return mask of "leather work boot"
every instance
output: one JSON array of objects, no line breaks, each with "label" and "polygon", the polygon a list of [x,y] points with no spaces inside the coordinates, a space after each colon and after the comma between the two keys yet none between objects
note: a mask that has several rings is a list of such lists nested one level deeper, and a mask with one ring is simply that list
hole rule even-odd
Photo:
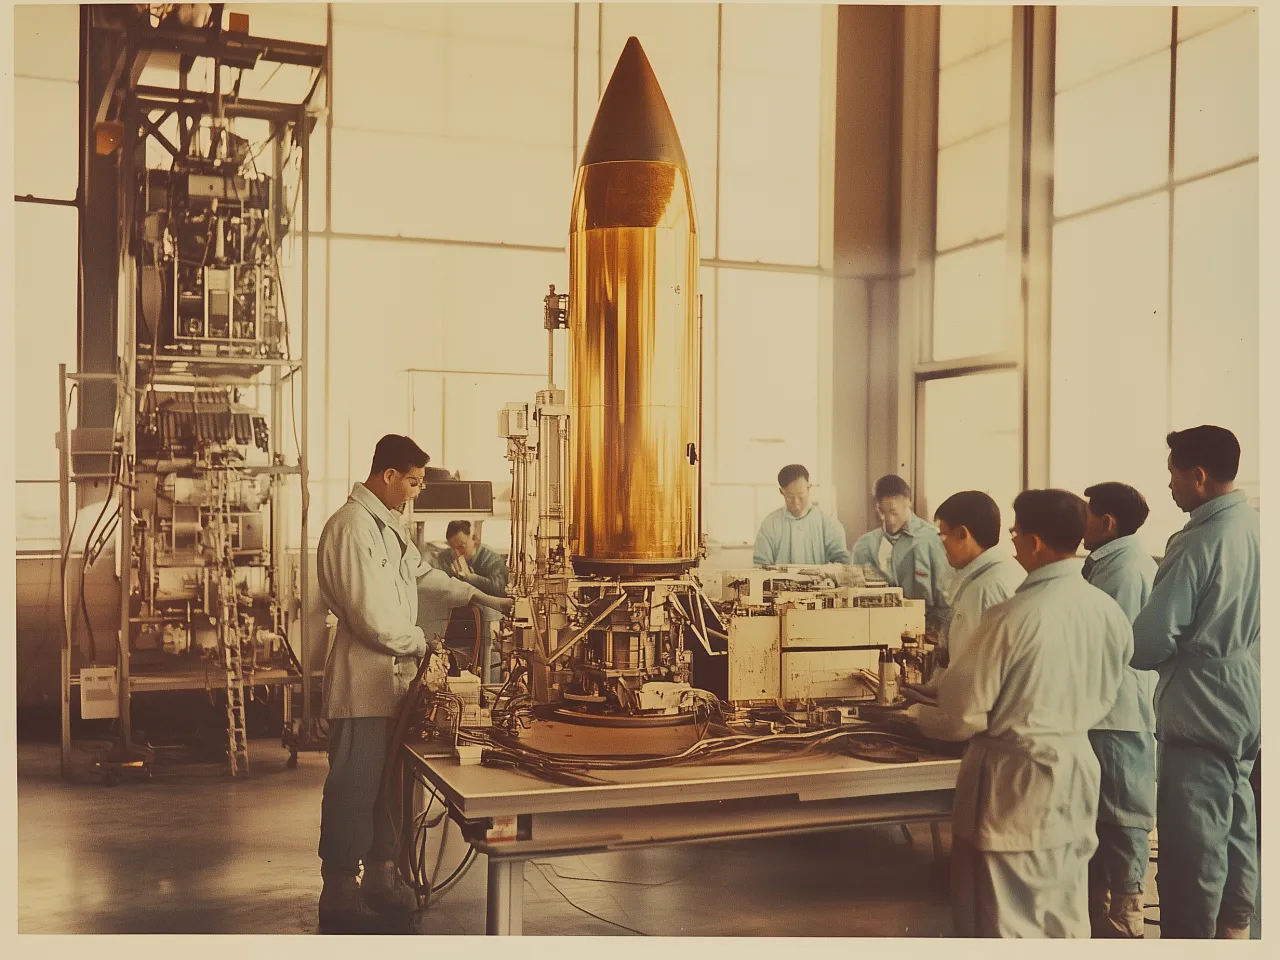
[{"label": "leather work boot", "polygon": [[1108,915],[1108,921],[1112,929],[1109,938],[1145,939],[1144,893],[1126,893],[1113,896]]},{"label": "leather work boot", "polygon": [[319,902],[319,933],[324,934],[365,934],[377,932],[378,917],[363,901],[359,882],[355,876],[326,874]]},{"label": "leather work boot", "polygon": [[1111,895],[1109,890],[1090,891],[1088,909],[1092,938],[1097,939],[1106,938],[1109,934],[1108,916],[1111,904]]},{"label": "leather work boot", "polygon": [[417,894],[401,879],[394,863],[389,861],[366,864],[364,877],[361,889],[365,903],[377,911],[389,913],[410,913],[418,908]]},{"label": "leather work boot", "polygon": [[1218,939],[1232,939],[1247,940],[1251,939],[1251,924],[1246,924],[1242,926],[1225,926],[1219,925],[1216,937]]}]

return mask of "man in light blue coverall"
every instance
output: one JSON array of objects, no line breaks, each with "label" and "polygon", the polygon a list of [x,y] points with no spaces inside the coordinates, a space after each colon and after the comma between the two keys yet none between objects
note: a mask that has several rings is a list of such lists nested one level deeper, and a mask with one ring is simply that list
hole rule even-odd
[{"label": "man in light blue coverall", "polygon": [[795,564],[800,565],[849,564],[846,532],[838,520],[811,504],[811,485],[808,470],[798,463],[782,467],[777,479],[785,506],[771,513],[762,521],[756,540],[753,562],[756,566]]},{"label": "man in light blue coverall", "polygon": [[1160,743],[1156,817],[1160,839],[1158,882],[1162,938],[1211,938],[1248,939],[1259,876],[1255,804],[1249,778],[1260,747],[1260,722],[1259,515],[1234,488],[1240,454],[1239,443],[1231,432],[1213,425],[1168,434],[1170,486],[1174,502],[1191,517],[1185,527],[1170,539],[1149,600],[1134,622],[1134,668],[1160,671],[1155,699],[1156,735]]},{"label": "man in light blue coverall", "polygon": [[953,813],[952,890],[956,936],[1088,938],[1088,864],[1097,846],[1095,829],[1101,772],[1087,734],[1113,706],[1133,650],[1130,623],[1117,603],[1082,580],[1074,557],[1084,532],[1084,504],[1075,494],[1059,490],[1033,490],[1021,493],[1014,502],[1013,542],[1018,561],[1029,574],[1011,598],[988,609],[969,648],[952,664],[938,684],[938,709],[910,708],[924,733],[944,740],[969,740],[958,774]]},{"label": "man in light blue coverall", "polygon": [[950,618],[950,607],[946,592],[951,579],[951,571],[937,528],[916,516],[911,507],[911,489],[901,477],[887,474],[876,482],[873,494],[882,525],[861,536],[853,547],[852,564],[862,566],[872,566],[878,569],[890,585],[902,588],[904,598],[924,600],[926,607],[926,630],[940,636]]},{"label": "man in light blue coverall", "polygon": [[[1090,864],[1090,916],[1094,938],[1145,938],[1144,889],[1150,854],[1150,833],[1156,822],[1156,756],[1152,699],[1156,678],[1154,672],[1127,669],[1114,708],[1089,734],[1102,771],[1097,829],[1099,848]],[[1084,579],[1114,599],[1132,623],[1149,597],[1157,565],[1135,536],[1150,514],[1142,493],[1125,484],[1107,481],[1085,490],[1087,500],[1084,545],[1090,552],[1083,566]]]}]

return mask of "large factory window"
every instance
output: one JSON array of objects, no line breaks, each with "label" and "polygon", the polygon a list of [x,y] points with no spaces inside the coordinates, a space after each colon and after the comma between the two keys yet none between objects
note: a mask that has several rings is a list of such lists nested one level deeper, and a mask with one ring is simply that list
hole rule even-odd
[{"label": "large factory window", "polygon": [[1254,158],[1258,155],[1259,65],[1258,19],[1256,11],[1248,11],[1203,33],[1194,8],[1186,13],[1180,7],[1177,73],[1175,178],[1181,180]]},{"label": "large factory window", "polygon": [[[1144,17],[1132,23],[1108,26],[1106,32],[1123,36],[1124,25],[1133,30],[1128,49],[1116,50],[1120,64],[1097,64],[1093,54],[1084,55],[1102,73],[1091,77],[1084,67],[1075,68],[1074,45],[1090,46],[1101,27],[1096,18],[1110,18],[1111,8],[1061,8],[1056,18],[1068,28],[1057,40],[1058,60],[1069,68],[1057,74],[1053,145],[1053,213],[1060,218],[1135,196],[1165,182],[1169,168],[1169,9],[1164,8],[1164,49],[1148,52],[1153,36],[1161,36],[1148,21],[1160,8],[1143,8]],[[1090,18],[1087,28],[1069,29],[1081,14]]]},{"label": "large factory window", "polygon": [[1005,240],[1009,204],[1010,108],[1012,64],[1012,13],[1009,7],[945,7],[941,12],[939,43],[936,216],[933,329],[930,360],[940,361],[998,352],[1009,346]]},{"label": "large factory window", "polygon": [[[1168,387],[1168,197],[1162,193],[1059,224],[1054,231],[1050,403],[1050,475],[1054,485],[1079,492],[1104,479],[1128,483],[1145,492],[1153,509],[1169,499],[1164,496]],[[1159,551],[1167,534],[1159,532],[1153,517],[1150,549]]]},{"label": "large factory window", "polygon": [[822,7],[728,4],[723,7],[721,110],[719,257],[730,260],[817,265],[819,243],[819,148],[820,142]]},{"label": "large factory window", "polygon": [[572,112],[564,108],[572,92],[572,25],[566,7],[548,6],[528,21],[543,25],[523,36],[487,39],[460,32],[455,6],[442,7],[434,23],[417,20],[401,26],[375,25],[354,20],[356,6],[339,5],[334,11],[334,230],[343,233],[397,235],[497,243],[563,246],[565,223],[562,195],[571,187]]},{"label": "large factory window", "polygon": [[75,197],[78,180],[78,8],[75,4],[25,5],[14,6],[14,191],[16,195],[69,200]]},{"label": "large factory window", "polygon": [[[14,464],[18,498],[17,509],[19,547],[26,550],[57,546],[59,536],[57,491],[58,457],[53,438],[60,424],[56,399],[58,363],[66,363],[70,372],[76,369],[76,283],[77,212],[74,208],[21,202],[14,205],[14,235],[23,239],[15,245],[14,279],[15,343],[15,396],[31,400],[15,420]],[[75,406],[73,402],[68,419],[75,424]]]},{"label": "large factory window", "polygon": [[[22,239],[15,245],[13,301],[15,323],[13,391],[17,397],[48,402],[29,402],[15,421],[13,459],[15,470],[15,531],[18,550],[56,550],[59,542],[58,461],[53,439],[59,423],[56,393],[58,363],[66,363],[72,372],[76,369],[78,211],[70,204],[77,189],[79,7],[73,4],[19,5],[14,8],[14,195],[44,202],[19,202],[14,205],[14,236]],[[71,404],[70,423],[75,423],[75,403]]]},{"label": "large factory window", "polygon": [[[818,404],[820,277],[808,275],[722,268],[718,270],[716,400],[714,431],[716,448],[711,497],[729,497],[752,522],[749,541],[764,514],[777,508],[776,473],[782,465],[795,462],[806,464],[814,472],[819,457]],[[716,525],[734,512],[716,505],[708,519],[710,536],[719,543],[741,543],[745,523],[737,519],[730,530]],[[813,477],[830,488],[830,478]]]},{"label": "large factory window", "polygon": [[[1243,446],[1239,485],[1256,498],[1259,478],[1258,367],[1258,47],[1256,10],[1182,8],[1131,9],[1061,8],[1057,11],[1057,95],[1055,101],[1055,207],[1051,360],[1051,481],[1075,489],[1100,479],[1125,479],[1146,493],[1153,514],[1141,533],[1148,549],[1157,555],[1185,519],[1166,494],[1164,432],[1216,422],[1236,432]],[[1091,464],[1108,464],[1109,477],[1093,476]],[[1170,48],[1176,27],[1176,59]]]},{"label": "large factory window", "polygon": [[1259,415],[1259,199],[1258,166],[1256,162],[1214,177],[1190,183],[1175,190],[1173,302],[1171,377],[1178,388],[1172,394],[1172,423],[1177,429],[1210,422],[1224,425],[1236,432],[1243,446],[1238,484],[1257,496],[1261,461]]},{"label": "large factory window", "polygon": [[1012,518],[1012,501],[1021,487],[1021,377],[1017,371],[999,371],[924,382],[922,386],[924,459],[928,469],[922,491],[917,492],[916,508],[927,517],[951,494],[968,488],[986,491],[999,504],[1003,516]]},{"label": "large factory window", "polygon": [[926,517],[950,494],[966,488],[986,491],[1008,512],[1022,479],[1023,404],[1018,332],[1011,306],[1010,243],[1019,169],[1012,164],[1017,145],[1013,109],[1015,96],[1015,15],[1013,7],[943,7],[938,16],[938,35],[934,244],[930,336],[923,337],[916,376],[916,509]]}]

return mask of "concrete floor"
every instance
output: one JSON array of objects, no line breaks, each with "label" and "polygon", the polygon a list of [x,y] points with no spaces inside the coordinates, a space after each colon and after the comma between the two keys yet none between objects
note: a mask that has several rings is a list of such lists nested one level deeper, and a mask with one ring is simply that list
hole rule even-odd
[{"label": "concrete floor", "polygon": [[[328,763],[322,754],[302,754],[297,770],[286,769],[286,754],[273,739],[251,742],[252,778],[231,781],[220,764],[187,763],[182,753],[161,755],[152,780],[106,788],[90,769],[99,748],[77,744],[72,783],[59,778],[57,745],[20,742],[18,749],[18,932],[23,933],[175,933],[315,934],[320,883],[316,852],[321,790]],[[865,828],[814,836],[757,840],[540,860],[526,866],[524,928],[526,935],[612,935],[709,936],[940,937],[951,933],[946,868],[934,864],[928,827],[914,826],[909,844],[897,828]],[[422,916],[417,927],[422,934],[484,934],[485,857],[479,857],[465,877]],[[464,849],[453,826],[441,877],[458,864]],[[1159,922],[1153,864],[1147,878],[1148,919]],[[1147,938],[1159,938],[1159,926],[1148,924]]]},{"label": "concrete floor", "polygon": [[[315,933],[320,877],[316,848],[321,790],[327,764],[320,754],[302,754],[298,769],[285,769],[285,754],[273,740],[252,741],[252,778],[230,781],[217,766],[175,762],[158,764],[153,780],[106,788],[89,771],[97,750],[77,746],[75,782],[60,780],[56,745],[24,742],[18,749],[18,930],[22,933]],[[872,828],[808,837],[786,838],[539,860],[526,866],[524,932],[528,935],[633,935],[606,919],[652,936],[946,936],[951,928],[945,872],[933,863],[928,827],[919,826],[910,846],[898,829]],[[486,861],[480,856],[464,879],[428,911],[418,926],[424,934],[483,934]],[[452,870],[464,851],[454,831],[441,876]]]}]

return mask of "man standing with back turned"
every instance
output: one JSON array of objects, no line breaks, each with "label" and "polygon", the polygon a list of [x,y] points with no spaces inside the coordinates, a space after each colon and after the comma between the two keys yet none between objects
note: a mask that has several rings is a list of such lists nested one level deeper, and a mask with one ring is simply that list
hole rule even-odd
[{"label": "man standing with back turned", "polygon": [[1156,807],[1161,850],[1157,878],[1161,918],[1161,938],[1249,938],[1259,878],[1255,802],[1249,779],[1260,745],[1260,539],[1258,514],[1234,488],[1240,457],[1240,446],[1232,432],[1216,426],[1202,426],[1168,434],[1170,489],[1176,505],[1191,516],[1185,527],[1170,539],[1148,602],[1134,623],[1134,668],[1160,671],[1155,702],[1157,738],[1160,742]]},{"label": "man standing with back turned", "polygon": [[[420,660],[429,652],[428,640],[416,623],[420,556],[405,527],[400,509],[420,490],[429,458],[409,437],[388,434],[377,443],[368,480],[354,485],[347,501],[325,524],[316,552],[320,596],[339,624],[326,662],[323,681],[324,715],[329,721],[329,772],[324,786],[319,846],[324,884],[318,907],[321,932],[375,932],[378,918],[368,909],[405,914],[417,906],[415,894],[399,877],[394,864],[397,828],[391,800],[381,789],[394,721]],[[363,884],[356,879],[362,862],[365,868]]]},{"label": "man standing with back turned", "polygon": [[[1089,734],[1102,771],[1097,830],[1099,847],[1090,863],[1090,916],[1094,938],[1145,938],[1143,893],[1150,855],[1149,834],[1155,824],[1156,786],[1156,758],[1152,701],[1155,677],[1151,671],[1126,670],[1115,706]],[[1091,551],[1082,568],[1085,579],[1116,601],[1132,623],[1150,596],[1156,565],[1135,536],[1150,512],[1142,493],[1123,483],[1109,482],[1091,486],[1084,492],[1087,499],[1084,547]]]}]

